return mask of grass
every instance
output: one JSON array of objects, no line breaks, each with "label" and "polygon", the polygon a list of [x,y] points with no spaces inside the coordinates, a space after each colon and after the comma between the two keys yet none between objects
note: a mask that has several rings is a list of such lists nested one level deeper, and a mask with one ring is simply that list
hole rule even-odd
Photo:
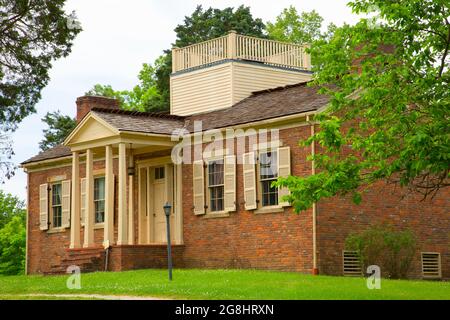
[{"label": "grass", "polygon": [[102,272],[85,274],[81,275],[81,290],[69,290],[66,286],[67,276],[0,276],[0,299],[21,298],[26,298],[28,294],[92,294],[138,296],[146,296],[170,298],[197,299],[389,299],[443,299],[450,300],[450,282],[415,281],[407,280],[392,280],[382,279],[380,290],[369,290],[366,286],[366,279],[358,278],[323,276],[314,276],[295,273],[248,270],[208,270],[186,269],[174,270],[174,279],[171,283],[167,279],[167,270],[143,270],[120,272]]}]

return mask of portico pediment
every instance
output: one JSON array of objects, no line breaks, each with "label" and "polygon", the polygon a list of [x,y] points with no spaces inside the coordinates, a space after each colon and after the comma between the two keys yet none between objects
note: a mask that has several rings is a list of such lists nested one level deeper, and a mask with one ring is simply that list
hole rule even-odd
[{"label": "portico pediment", "polygon": [[73,131],[66,139],[63,144],[67,146],[72,146],[85,144],[89,144],[99,140],[103,140],[116,137],[119,135],[119,131],[97,116],[91,113],[84,119],[78,125]]}]

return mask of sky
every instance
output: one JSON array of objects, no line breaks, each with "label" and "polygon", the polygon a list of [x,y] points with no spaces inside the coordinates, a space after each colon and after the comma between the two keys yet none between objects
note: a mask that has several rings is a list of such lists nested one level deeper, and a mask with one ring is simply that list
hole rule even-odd
[{"label": "sky", "polygon": [[[143,63],[151,63],[166,49],[170,48],[175,39],[174,28],[200,4],[205,8],[210,7],[218,8],[237,7],[242,4],[250,6],[253,16],[261,18],[264,22],[274,21],[283,9],[293,4],[299,12],[315,10],[324,18],[324,27],[332,22],[339,26],[345,22],[354,24],[358,19],[346,5],[349,0],[304,0],[300,1],[290,0],[212,0],[208,1],[174,0],[68,0],[66,6],[68,14],[74,10],[84,30],[75,39],[71,54],[67,57],[54,62],[50,74],[50,82],[42,92],[42,98],[36,106],[37,113],[27,117],[12,136],[15,155],[12,160],[17,165],[40,152],[37,144],[42,140],[44,125],[41,120],[47,112],[59,110],[63,113],[74,117],[76,112],[75,100],[98,83],[111,85],[116,90],[131,89],[137,82],[137,75]],[[26,175],[21,168],[18,168],[14,177],[0,187],[4,191],[26,200]]]}]

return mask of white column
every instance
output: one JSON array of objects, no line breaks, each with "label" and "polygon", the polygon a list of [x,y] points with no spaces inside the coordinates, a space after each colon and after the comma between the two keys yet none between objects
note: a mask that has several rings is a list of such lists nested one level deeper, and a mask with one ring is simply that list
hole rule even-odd
[{"label": "white column", "polygon": [[174,200],[175,202],[174,206],[175,220],[175,244],[183,244],[183,221],[182,198],[182,164],[176,164],[174,172],[175,174],[174,182],[175,190]]},{"label": "white column", "polygon": [[133,199],[134,195],[134,184],[133,186],[134,181],[134,177],[130,175],[129,178],[129,189],[128,208],[128,244],[130,245],[134,244],[135,233],[134,216],[134,203]]},{"label": "white column", "polygon": [[128,229],[127,210],[127,178],[126,155],[126,147],[125,143],[119,143],[119,168],[118,173],[119,177],[118,194],[118,238],[117,245],[124,245],[128,244],[128,238],[127,233]]},{"label": "white column", "polygon": [[84,232],[84,241],[83,248],[92,247],[94,244],[94,187],[93,164],[93,154],[92,149],[87,149],[86,156],[86,206]]},{"label": "white column", "polygon": [[[130,175],[128,179],[129,180],[128,189],[129,194],[128,199],[128,244],[132,246],[135,242],[135,235],[134,212],[134,176]],[[130,148],[129,155],[129,162],[128,167],[133,167],[134,169],[134,161],[133,152]]]},{"label": "white column", "polygon": [[70,248],[81,248],[80,233],[80,190],[79,167],[79,152],[72,152],[72,171],[71,204],[71,218],[70,241]]},{"label": "white column", "polygon": [[114,185],[113,160],[113,150],[112,146],[108,145],[105,149],[105,212],[104,235],[104,240],[103,244],[105,249],[114,243]]}]

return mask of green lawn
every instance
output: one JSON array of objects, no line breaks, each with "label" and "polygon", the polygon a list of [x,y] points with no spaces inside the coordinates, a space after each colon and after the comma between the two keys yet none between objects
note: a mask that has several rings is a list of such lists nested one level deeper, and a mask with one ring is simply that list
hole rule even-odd
[{"label": "green lawn", "polygon": [[245,270],[174,270],[174,280],[170,283],[167,279],[167,272],[163,270],[140,270],[136,271],[81,274],[81,290],[70,290],[66,288],[67,276],[0,276],[0,299],[16,298],[24,298],[28,294],[89,294],[143,296],[196,299],[450,299],[450,282],[413,281],[401,280],[382,280],[381,290],[369,290],[366,286],[366,280],[362,278],[357,278],[322,276],[315,276],[293,273]]}]

